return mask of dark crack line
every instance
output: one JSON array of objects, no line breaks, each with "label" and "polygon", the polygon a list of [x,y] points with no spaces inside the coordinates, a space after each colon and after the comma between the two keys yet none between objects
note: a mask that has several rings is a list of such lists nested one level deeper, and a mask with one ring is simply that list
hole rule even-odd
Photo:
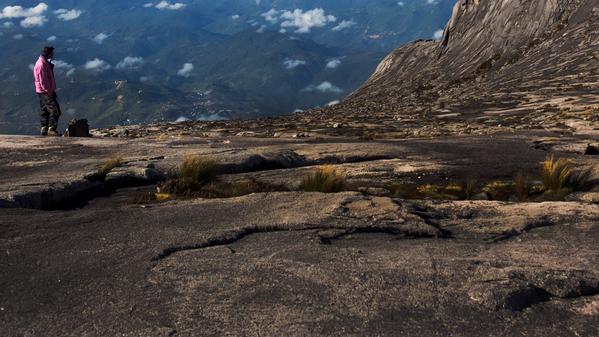
[{"label": "dark crack line", "polygon": [[196,244],[169,247],[165,249],[157,256],[151,259],[154,261],[158,261],[166,258],[176,253],[184,251],[195,250],[232,244],[233,243],[253,234],[262,233],[289,232],[296,232],[323,229],[325,228],[322,226],[308,226],[296,229],[292,229],[281,226],[256,226],[252,227],[248,227],[226,233],[216,237],[210,238],[203,242]]},{"label": "dark crack line", "polygon": [[380,233],[396,235],[402,235],[407,238],[420,239],[437,237],[428,233],[404,230],[395,226],[371,226],[359,227],[337,226],[315,225],[308,225],[298,228],[291,228],[279,225],[272,225],[270,226],[256,226],[244,228],[207,239],[206,241],[195,244],[169,247],[165,249],[158,255],[152,258],[152,261],[159,261],[169,257],[178,252],[202,249],[227,245],[234,243],[244,238],[254,234],[288,232],[298,232],[322,230],[337,230],[344,231],[341,235],[329,237],[319,235],[322,244],[330,244],[331,241],[353,233],[359,234],[372,233]]},{"label": "dark crack line", "polygon": [[441,227],[441,226],[437,220],[442,217],[437,214],[431,213],[429,209],[425,209],[418,205],[414,205],[412,210],[409,211],[409,213],[419,218],[423,221],[428,225],[438,230],[444,238],[454,238],[453,233],[449,230],[445,228]]},{"label": "dark crack line", "polygon": [[520,312],[539,304],[547,303],[556,300],[574,300],[599,295],[599,286],[590,286],[586,285],[578,291],[562,296],[554,294],[544,288],[535,286],[530,287],[520,292],[511,295],[507,300],[507,308],[516,312]]},{"label": "dark crack line", "polygon": [[341,232],[333,235],[328,235],[318,234],[321,244],[330,245],[336,240],[339,240],[347,236],[355,234],[387,234],[397,236],[408,239],[417,239],[438,238],[439,236],[423,232],[406,230],[391,226],[384,227],[378,226],[373,226],[371,227],[366,227],[344,228],[347,230],[343,230],[340,228],[326,228],[329,229],[337,229],[342,230]]},{"label": "dark crack line", "polygon": [[496,243],[512,239],[519,236],[534,230],[540,228],[555,226],[556,224],[551,221],[546,217],[532,221],[530,221],[520,230],[513,229],[505,232],[501,235],[494,238],[489,239],[490,243]]}]

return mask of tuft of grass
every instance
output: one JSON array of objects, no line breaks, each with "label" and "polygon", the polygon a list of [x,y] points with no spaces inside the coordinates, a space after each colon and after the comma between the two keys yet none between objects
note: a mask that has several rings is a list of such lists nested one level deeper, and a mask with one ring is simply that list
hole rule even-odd
[{"label": "tuft of grass", "polygon": [[219,172],[219,165],[214,160],[194,155],[188,155],[178,170],[178,179],[187,180],[193,183],[202,185],[214,181]]},{"label": "tuft of grass", "polygon": [[462,188],[462,192],[465,199],[470,199],[476,194],[476,190],[479,183],[479,182],[478,178],[474,177],[467,177],[463,182],[461,186]]},{"label": "tuft of grass", "polygon": [[104,177],[109,174],[112,170],[123,165],[124,164],[124,160],[122,156],[116,156],[107,160],[98,171],[97,173],[100,177]]},{"label": "tuft of grass", "polygon": [[579,169],[573,170],[568,182],[569,186],[572,190],[577,192],[580,191],[587,191],[593,189],[593,179],[594,173],[593,168],[585,168],[583,169]]},{"label": "tuft of grass", "polygon": [[514,177],[514,191],[518,199],[523,200],[529,197],[531,192],[532,187],[530,183],[529,178],[523,171],[518,171]]},{"label": "tuft of grass", "polygon": [[552,155],[547,157],[543,163],[541,176],[542,182],[547,192],[557,192],[566,189],[569,181],[573,173],[573,163],[569,160],[563,158],[557,159]]},{"label": "tuft of grass", "polygon": [[183,162],[176,170],[175,178],[166,181],[158,185],[157,189],[159,194],[186,195],[190,195],[197,191],[201,190],[203,186],[214,181],[219,173],[219,166],[217,162],[211,159],[194,155],[188,155]]},{"label": "tuft of grass", "polygon": [[342,172],[341,172],[332,166],[323,166],[315,172],[304,177],[300,185],[300,189],[307,192],[337,193],[343,191],[346,184],[346,180]]},{"label": "tuft of grass", "polygon": [[583,168],[585,169],[576,168],[574,163],[570,160],[561,158],[556,160],[553,155],[548,157],[543,164],[542,173],[542,181],[545,191],[545,193],[551,196],[563,197],[573,192],[590,190],[593,186],[593,168]]}]

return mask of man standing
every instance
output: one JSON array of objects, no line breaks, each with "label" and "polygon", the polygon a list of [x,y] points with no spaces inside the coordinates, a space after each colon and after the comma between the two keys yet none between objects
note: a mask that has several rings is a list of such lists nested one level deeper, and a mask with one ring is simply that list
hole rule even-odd
[{"label": "man standing", "polygon": [[50,62],[54,56],[54,48],[48,46],[43,48],[41,54],[34,67],[34,75],[36,91],[39,98],[41,111],[41,136],[59,136],[59,133],[57,132],[58,122],[61,112],[56,93],[56,84],[53,70],[55,65]]}]

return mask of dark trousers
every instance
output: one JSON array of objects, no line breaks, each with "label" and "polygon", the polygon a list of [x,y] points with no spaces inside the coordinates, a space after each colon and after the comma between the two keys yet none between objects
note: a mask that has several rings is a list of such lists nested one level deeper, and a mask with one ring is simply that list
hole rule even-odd
[{"label": "dark trousers", "polygon": [[42,127],[48,127],[56,130],[58,124],[59,118],[61,115],[61,110],[58,102],[56,93],[52,94],[42,93],[37,93],[40,102],[41,116],[40,122]]}]

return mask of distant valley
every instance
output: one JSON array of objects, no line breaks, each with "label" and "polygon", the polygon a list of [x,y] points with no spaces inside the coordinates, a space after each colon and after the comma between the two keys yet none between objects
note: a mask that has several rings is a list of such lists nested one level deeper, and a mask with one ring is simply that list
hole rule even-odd
[{"label": "distant valley", "polygon": [[0,56],[4,62],[0,65],[3,87],[0,97],[0,133],[31,133],[37,130],[37,101],[33,93],[30,67],[35,60],[42,45],[51,44],[57,47],[56,66],[60,100],[64,113],[62,125],[71,118],[88,118],[94,127],[162,121],[235,119],[280,115],[338,102],[359,87],[369,76],[383,57],[396,47],[411,40],[438,38],[450,14],[454,0],[371,1],[362,0],[342,1],[309,0],[295,1],[166,1],[62,1],[0,1]]}]

